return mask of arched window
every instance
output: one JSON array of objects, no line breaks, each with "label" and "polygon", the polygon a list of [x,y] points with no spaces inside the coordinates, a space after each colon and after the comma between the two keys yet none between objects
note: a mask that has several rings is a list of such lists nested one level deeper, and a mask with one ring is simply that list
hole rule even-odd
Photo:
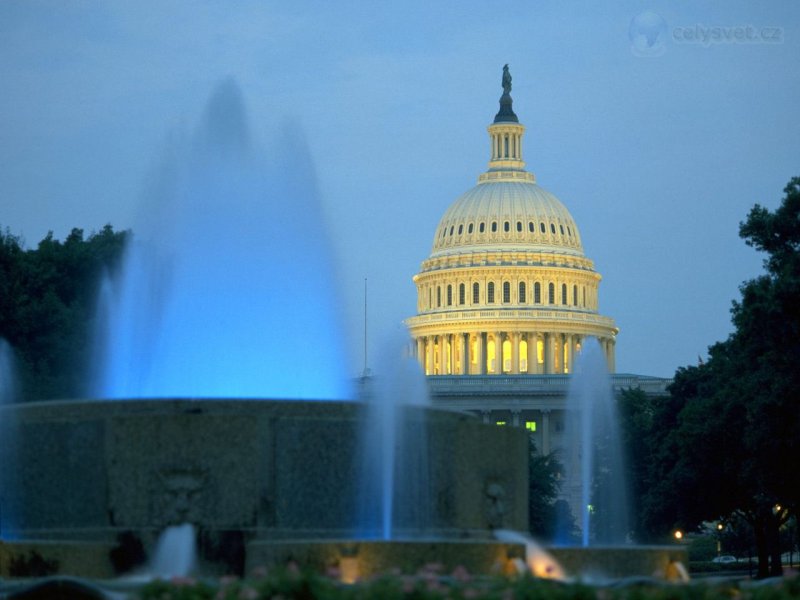
[{"label": "arched window", "polygon": [[497,222],[492,222],[491,226],[491,230],[493,233],[497,231]]},{"label": "arched window", "polygon": [[441,287],[439,286],[437,286],[437,307],[441,307]]},{"label": "arched window", "polygon": [[507,282],[503,282],[503,303],[510,303],[511,299],[510,298],[510,282],[506,281]]},{"label": "arched window", "polygon": [[534,303],[537,304],[541,304],[541,286],[540,282],[535,282],[534,285]]},{"label": "arched window", "polygon": [[546,227],[544,222],[540,222],[540,229],[541,233],[546,233]]},{"label": "arched window", "polygon": [[447,284],[447,290],[446,288],[447,301],[447,306],[452,306],[453,295],[452,292],[452,285]]},{"label": "arched window", "polygon": [[454,231],[454,226],[451,226],[449,232],[449,236],[452,236]]},{"label": "arched window", "polygon": [[555,288],[554,283],[550,282],[548,285],[548,298],[549,304],[555,304]]},{"label": "arched window", "polygon": [[551,233],[554,234],[556,233],[555,224],[551,223],[550,225]]},{"label": "arched window", "polygon": [[521,305],[522,304],[526,303],[526,286],[525,282],[520,282],[518,288],[518,301]]},{"label": "arched window", "polygon": [[464,305],[465,303],[465,284],[460,282],[459,287],[459,305]]},{"label": "arched window", "polygon": [[472,287],[472,304],[476,304],[475,305],[479,304],[479,283],[475,282]]},{"label": "arched window", "polygon": [[563,236],[565,233],[563,224],[559,226],[560,228],[561,235]]},{"label": "arched window", "polygon": [[561,291],[561,301],[562,305],[567,305],[568,301],[567,285],[566,284],[562,284]]},{"label": "arched window", "polygon": [[534,224],[531,220],[528,225],[528,228],[530,233],[534,233]]},{"label": "arched window", "polygon": [[582,286],[582,305],[585,309],[586,305],[586,290],[585,286]]},{"label": "arched window", "polygon": [[509,232],[510,230],[510,223],[509,221],[505,221],[504,224],[504,232]]},{"label": "arched window", "polygon": [[496,343],[494,339],[487,340],[486,349],[486,361],[487,373],[493,373],[497,372],[495,366],[497,362],[496,357]]},{"label": "arched window", "polygon": [[463,232],[463,224],[459,224],[458,230],[458,234],[461,235]]},{"label": "arched window", "polygon": [[485,231],[485,223],[483,222],[482,221],[479,225],[479,231],[480,233],[484,233]]},{"label": "arched window", "polygon": [[429,308],[433,308],[433,289],[431,288],[429,288],[429,292],[428,305]]},{"label": "arched window", "polygon": [[527,373],[528,369],[528,345],[527,341],[523,339],[519,344],[519,367],[520,373]]},{"label": "arched window", "polygon": [[505,340],[502,344],[503,368],[503,372],[511,372],[512,368],[512,345],[511,341]]},{"label": "arched window", "polygon": [[473,223],[469,223],[468,228],[468,233],[471,234],[472,234],[474,229],[474,225]]},{"label": "arched window", "polygon": [[490,281],[487,285],[487,303],[489,304],[493,304],[494,302],[494,283]]},{"label": "arched window", "polygon": [[573,304],[574,306],[578,306],[578,289],[577,285],[573,285]]},{"label": "arched window", "polygon": [[520,221],[518,221],[517,224],[517,232],[522,232],[523,228],[522,222]]}]

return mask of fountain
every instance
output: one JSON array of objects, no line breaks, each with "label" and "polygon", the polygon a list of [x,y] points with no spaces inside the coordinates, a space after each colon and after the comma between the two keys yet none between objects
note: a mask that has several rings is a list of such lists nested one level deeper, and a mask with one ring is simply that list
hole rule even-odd
[{"label": "fountain", "polygon": [[581,521],[582,546],[596,545],[625,544],[628,538],[628,504],[621,438],[615,400],[604,354],[596,338],[589,338],[584,342],[570,385],[567,402],[570,418],[567,431],[567,446],[572,453],[565,462],[567,481],[580,486],[580,505],[578,513]]},{"label": "fountain", "polygon": [[[100,314],[108,319],[96,354],[100,367],[93,393],[98,399],[23,404],[4,408],[0,419],[18,422],[19,438],[7,478],[11,493],[2,509],[17,516],[20,541],[0,547],[0,554],[35,552],[56,572],[106,578],[114,573],[111,556],[124,565],[127,551],[136,545],[152,556],[161,533],[186,522],[196,527],[198,561],[209,572],[244,572],[256,566],[293,559],[323,565],[357,559],[362,576],[393,565],[435,560],[484,571],[507,557],[510,544],[492,540],[489,525],[524,530],[527,525],[526,464],[508,458],[526,455],[526,432],[485,426],[472,416],[416,405],[400,408],[401,400],[422,398],[420,375],[387,376],[385,388],[374,390],[377,401],[366,408],[354,400],[347,369],[345,335],[340,330],[333,270],[309,159],[296,130],[287,132],[266,164],[250,135],[240,91],[228,80],[213,93],[200,128],[188,139],[176,142],[147,195],[149,200],[119,277],[106,278],[101,287]],[[381,442],[380,462],[362,468],[360,430],[367,412],[367,444]],[[489,490],[503,490],[502,510],[489,505]],[[425,484],[405,488],[409,472],[425,474]],[[402,446],[413,447],[404,463]],[[399,544],[398,535],[416,538]],[[400,427],[396,415],[409,417]]]}]

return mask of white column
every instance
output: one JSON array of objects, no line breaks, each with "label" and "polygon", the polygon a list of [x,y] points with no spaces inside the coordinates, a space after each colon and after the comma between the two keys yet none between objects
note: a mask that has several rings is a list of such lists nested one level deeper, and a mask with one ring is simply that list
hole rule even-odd
[{"label": "white column", "polygon": [[513,332],[511,335],[511,374],[520,374],[519,363],[519,352],[520,336],[519,332]]},{"label": "white column", "polygon": [[564,372],[572,373],[574,369],[574,365],[573,354],[574,350],[573,343],[573,337],[571,334],[567,334],[565,341],[565,348],[566,348],[564,364]]},{"label": "white column", "polygon": [[554,371],[553,355],[554,357],[553,340],[553,334],[548,332],[544,334],[544,373],[548,374],[552,374]]},{"label": "white column", "polygon": [[459,332],[458,337],[458,348],[459,364],[458,375],[465,375],[467,372],[468,363],[467,342],[465,338],[465,334]]},{"label": "white column", "polygon": [[417,359],[421,369],[424,373],[426,368],[425,359],[425,338],[421,336],[416,338],[417,355]]}]

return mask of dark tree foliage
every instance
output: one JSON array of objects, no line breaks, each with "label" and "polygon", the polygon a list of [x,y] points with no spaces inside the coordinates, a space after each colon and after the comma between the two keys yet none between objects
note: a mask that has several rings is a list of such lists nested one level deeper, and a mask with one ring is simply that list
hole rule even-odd
[{"label": "dark tree foliage", "polygon": [[116,232],[108,225],[85,239],[82,229],[73,229],[63,242],[54,239],[51,232],[33,249],[25,249],[19,238],[0,230],[0,337],[5,338],[14,349],[23,398],[29,400],[77,397],[83,394],[87,367],[91,350],[92,322],[100,277],[113,271],[121,259],[127,232]]},{"label": "dark tree foliage", "polygon": [[692,527],[704,520],[743,518],[752,528],[759,560],[758,576],[780,575],[780,528],[790,517],[797,514],[800,498],[797,469],[800,459],[800,275],[800,178],[793,178],[785,189],[786,197],[774,213],[756,204],[740,227],[740,236],[751,246],[766,253],[765,274],[741,285],[741,299],[733,304],[732,317],[735,329],[728,339],[711,346],[707,363],[677,370],[669,399],[657,406],[653,414],[649,453],[650,469],[646,472],[647,488],[642,497],[642,528],[654,535],[674,527]]}]

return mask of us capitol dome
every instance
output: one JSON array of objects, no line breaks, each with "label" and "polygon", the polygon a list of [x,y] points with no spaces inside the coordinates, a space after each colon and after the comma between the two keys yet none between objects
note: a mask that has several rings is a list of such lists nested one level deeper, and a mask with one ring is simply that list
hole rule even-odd
[{"label": "us capitol dome", "polygon": [[585,340],[590,336],[598,339],[612,373],[615,368],[615,344],[618,330],[613,319],[599,313],[599,287],[601,276],[583,250],[579,228],[566,206],[554,195],[537,184],[534,174],[526,170],[523,158],[523,138],[525,129],[512,109],[511,78],[506,65],[503,75],[503,94],[500,100],[500,109],[488,129],[490,144],[488,170],[479,176],[477,185],[455,200],[445,212],[435,230],[432,252],[413,279],[417,289],[417,315],[406,320],[418,360],[426,375],[530,375],[569,374]]}]

